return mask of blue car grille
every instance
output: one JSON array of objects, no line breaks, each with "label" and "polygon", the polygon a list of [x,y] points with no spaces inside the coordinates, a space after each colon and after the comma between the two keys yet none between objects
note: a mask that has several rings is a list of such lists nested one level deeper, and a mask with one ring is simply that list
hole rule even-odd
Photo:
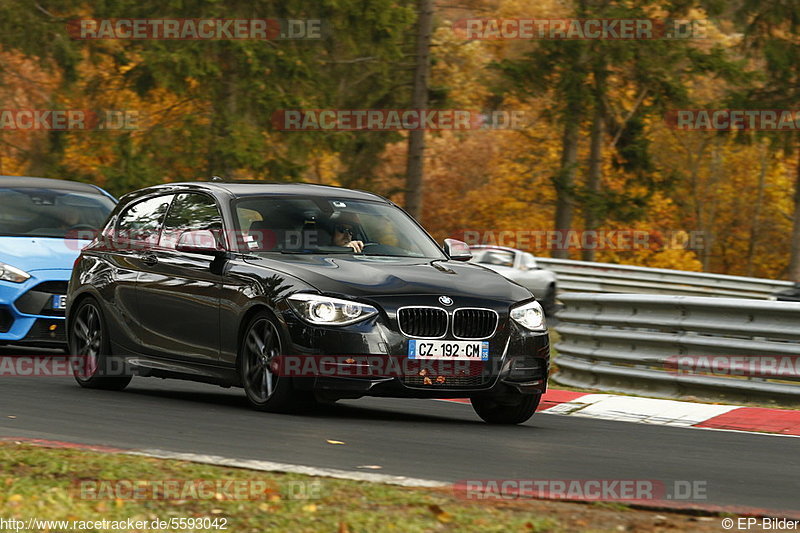
[{"label": "blue car grille", "polygon": [[0,333],[4,333],[9,331],[13,323],[13,317],[8,309],[0,307]]},{"label": "blue car grille", "polygon": [[14,304],[19,311],[26,314],[63,317],[65,314],[64,310],[56,309],[53,308],[53,295],[65,295],[67,291],[68,282],[64,281],[48,281],[39,284],[30,289],[16,300]]}]

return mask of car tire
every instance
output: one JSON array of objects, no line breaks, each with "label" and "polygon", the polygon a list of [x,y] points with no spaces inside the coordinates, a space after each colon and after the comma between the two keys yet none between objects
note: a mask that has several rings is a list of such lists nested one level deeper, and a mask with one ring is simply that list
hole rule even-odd
[{"label": "car tire", "polygon": [[304,404],[302,394],[294,389],[291,377],[274,375],[272,361],[283,352],[278,328],[273,318],[264,311],[255,315],[247,325],[240,343],[238,368],[241,382],[250,405],[256,410],[270,412],[292,412]]},{"label": "car tire", "polygon": [[476,414],[488,424],[498,424],[510,425],[523,423],[531,418],[535,413],[541,398],[541,394],[523,394],[515,392],[498,395],[487,395],[475,396],[471,398],[471,403]]},{"label": "car tire", "polygon": [[112,372],[111,363],[110,339],[108,335],[104,316],[98,301],[91,297],[87,297],[81,301],[75,311],[70,325],[69,344],[69,353],[73,358],[73,374],[78,384],[83,388],[107,390],[123,390],[131,381],[132,375],[107,375]]}]

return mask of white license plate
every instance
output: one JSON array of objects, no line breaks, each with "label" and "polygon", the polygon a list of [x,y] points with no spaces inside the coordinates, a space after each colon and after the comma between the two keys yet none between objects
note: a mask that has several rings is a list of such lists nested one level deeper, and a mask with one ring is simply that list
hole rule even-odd
[{"label": "white license plate", "polygon": [[408,354],[409,359],[424,360],[454,360],[477,361],[487,361],[489,357],[489,341],[461,341],[429,340],[409,339]]},{"label": "white license plate", "polygon": [[66,306],[67,296],[65,295],[54,295],[53,298],[52,305],[53,309],[60,310],[65,310]]}]

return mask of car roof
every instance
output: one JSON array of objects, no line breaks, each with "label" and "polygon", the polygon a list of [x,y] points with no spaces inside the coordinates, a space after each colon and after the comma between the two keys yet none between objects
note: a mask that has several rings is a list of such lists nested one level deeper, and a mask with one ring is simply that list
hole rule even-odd
[{"label": "car roof", "polygon": [[60,179],[19,176],[0,176],[0,187],[19,187],[42,188],[53,189],[66,191],[83,192],[97,194],[104,194],[100,188],[94,185],[86,183]]},{"label": "car roof", "polygon": [[150,191],[184,189],[204,190],[209,192],[226,193],[231,196],[237,198],[260,195],[300,195],[320,197],[329,197],[333,196],[344,199],[381,201],[388,202],[386,199],[375,193],[326,185],[303,183],[238,182],[210,181],[212,182],[180,182],[158,185],[136,192],[138,196],[145,191]]}]

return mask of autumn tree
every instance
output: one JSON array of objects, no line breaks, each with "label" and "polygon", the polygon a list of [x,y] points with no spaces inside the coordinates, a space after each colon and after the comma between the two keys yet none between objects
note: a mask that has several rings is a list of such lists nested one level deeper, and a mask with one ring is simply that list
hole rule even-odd
[{"label": "autumn tree", "polygon": [[[693,76],[710,70],[723,71],[731,67],[718,46],[705,51],[688,40],[655,38],[646,40],[546,40],[536,44],[523,59],[504,61],[499,65],[516,92],[529,95],[552,94],[557,103],[554,117],[562,131],[561,162],[552,179],[557,195],[554,227],[558,230],[573,229],[575,209],[581,209],[584,215],[584,230],[595,230],[610,216],[630,221],[642,216],[647,197],[639,194],[610,193],[603,188],[603,153],[609,148],[614,150],[619,170],[629,172],[640,181],[647,183],[652,170],[649,163],[646,134],[642,126],[644,118],[650,114],[662,114],[671,105],[685,105],[688,101],[686,86]],[[572,16],[578,19],[653,19],[653,6],[648,2],[618,2],[614,0],[580,0],[574,4]],[[590,149],[587,159],[585,180],[577,181],[581,165],[578,157],[581,132],[589,122]],[[684,2],[663,2],[656,13],[661,19],[670,20],[686,14],[690,7]],[[583,259],[594,260],[594,250],[584,250]],[[567,257],[567,250],[555,250],[554,257]]]},{"label": "autumn tree", "polygon": [[[151,139],[136,139],[135,133],[116,137],[108,144],[114,147],[115,167],[105,165],[107,179],[123,188],[161,182],[175,172],[162,166],[164,145],[182,144],[178,150],[193,153],[194,178],[211,174],[279,180],[300,179],[308,165],[310,154],[325,151],[341,155],[337,181],[346,186],[367,186],[378,155],[388,141],[400,137],[396,134],[349,132],[334,134],[318,132],[286,133],[272,129],[272,113],[285,108],[347,108],[396,107],[409,104],[411,71],[405,66],[415,14],[411,0],[397,2],[388,0],[345,0],[332,4],[312,5],[302,1],[234,0],[222,3],[206,0],[133,1],[95,2],[90,7],[79,1],[61,0],[43,9],[39,4],[18,2],[2,6],[7,16],[1,22],[11,43],[18,37],[21,52],[42,55],[43,61],[67,72],[61,94],[75,92],[76,73],[82,63],[100,65],[116,75],[110,78],[85,67],[79,84],[80,92],[90,100],[102,101],[110,91],[134,91],[137,101],[146,102],[170,94],[169,102],[194,102],[193,113],[174,118],[156,131]],[[86,18],[153,18],[156,12],[159,18],[188,19],[192,18],[321,20],[323,33],[316,39],[240,40],[103,40],[77,41],[70,39],[66,29],[68,20]],[[51,135],[61,148],[46,151],[52,158],[38,158],[37,173],[57,173],[60,155],[71,134],[58,133]],[[26,30],[34,34],[48,35],[46,46],[24,34]]]},{"label": "autumn tree", "polygon": [[[763,82],[745,94],[744,99],[748,108],[796,110],[800,94],[800,3],[782,0],[744,0],[737,12],[738,19],[744,26],[744,47],[747,54],[757,55],[756,64],[763,74]],[[788,278],[800,283],[800,131],[796,130],[792,132],[778,132],[771,135],[773,147],[793,155],[796,159],[793,204],[793,225],[790,238],[791,245]]]}]

